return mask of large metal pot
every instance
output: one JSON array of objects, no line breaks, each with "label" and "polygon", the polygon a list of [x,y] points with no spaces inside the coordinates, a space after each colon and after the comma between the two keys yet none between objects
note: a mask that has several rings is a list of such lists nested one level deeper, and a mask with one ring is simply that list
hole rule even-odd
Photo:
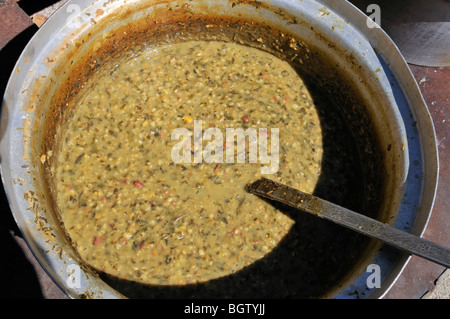
[{"label": "large metal pot", "polygon": [[[1,140],[0,149],[2,177],[13,214],[30,248],[43,267],[59,286],[71,297],[122,298],[123,294],[108,284],[82,262],[72,247],[53,209],[50,183],[47,178],[46,163],[52,160],[52,137],[58,122],[63,120],[68,112],[64,109],[81,85],[104,59],[123,51],[142,36],[148,41],[156,40],[166,25],[181,27],[171,32],[183,36],[186,18],[193,20],[199,17],[245,20],[268,26],[270,30],[290,33],[304,42],[316,55],[324,57],[333,65],[338,65],[341,73],[357,91],[363,100],[379,144],[378,153],[372,153],[382,164],[385,173],[382,182],[376,217],[385,222],[420,236],[425,230],[434,199],[438,168],[434,129],[426,106],[407,65],[394,44],[381,29],[368,25],[366,16],[347,1],[310,0],[298,1],[279,0],[265,1],[137,1],[80,0],[67,2],[43,25],[24,50],[15,67],[5,92],[1,122]],[[359,258],[338,281],[332,283],[320,297],[331,298],[381,298],[394,283],[409,259],[408,255],[370,240]],[[373,264],[380,266],[381,287],[373,287],[367,284]],[[158,33],[143,32],[145,23],[150,31],[159,24]],[[168,32],[157,40],[166,42]],[[307,74],[314,76],[314,70],[306,68]]]}]

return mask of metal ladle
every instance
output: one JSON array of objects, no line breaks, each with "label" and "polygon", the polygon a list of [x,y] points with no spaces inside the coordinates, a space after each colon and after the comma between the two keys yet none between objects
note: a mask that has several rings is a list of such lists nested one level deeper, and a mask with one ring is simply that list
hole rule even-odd
[{"label": "metal ladle", "polygon": [[325,200],[271,180],[263,178],[255,182],[246,186],[247,192],[262,197],[279,202],[314,215],[328,220],[357,232],[379,240],[389,245],[444,266],[450,269],[450,249],[401,230],[389,225],[350,210]]}]

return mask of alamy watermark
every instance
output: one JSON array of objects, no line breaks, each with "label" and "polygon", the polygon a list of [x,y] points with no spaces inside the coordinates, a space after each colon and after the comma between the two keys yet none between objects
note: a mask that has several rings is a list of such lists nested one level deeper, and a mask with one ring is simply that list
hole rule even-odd
[{"label": "alamy watermark", "polygon": [[76,28],[79,24],[76,23],[76,19],[80,18],[81,14],[81,9],[79,5],[75,4],[69,4],[66,9],[66,12],[70,14],[66,21],[66,25],[70,28]]},{"label": "alamy watermark", "polygon": [[[377,4],[369,4],[366,10],[366,13],[369,14],[366,21],[367,27],[371,29],[374,28],[380,28],[381,24],[381,7]],[[69,4],[66,9],[66,11],[69,15],[67,19],[66,24],[69,28],[76,28],[79,24],[76,19],[81,19],[81,7],[76,4]]]},{"label": "alamy watermark", "polygon": [[366,272],[371,274],[367,277],[366,282],[367,288],[371,289],[374,288],[381,288],[381,269],[379,265],[377,264],[371,264],[367,266]]},{"label": "alamy watermark", "polygon": [[68,275],[66,281],[67,287],[68,287],[72,289],[77,288],[81,288],[81,269],[79,265],[75,264],[71,264],[67,266],[66,270]]},{"label": "alamy watermark", "polygon": [[379,5],[375,4],[370,4],[367,8],[366,13],[370,14],[367,19],[366,23],[368,28],[372,29],[375,28],[380,28],[381,24],[381,9]]},{"label": "alamy watermark", "polygon": [[[278,172],[279,166],[279,128],[271,128],[270,131],[266,128],[260,128],[258,129],[253,127],[245,129],[241,128],[226,128],[224,133],[219,128],[212,127],[202,130],[202,120],[195,120],[193,131],[186,128],[178,128],[174,129],[171,135],[171,140],[180,140],[173,147],[171,153],[171,157],[174,163],[224,163],[246,163],[247,145],[248,147],[248,163],[255,163],[268,164],[261,166],[261,174],[274,174]],[[209,141],[207,145],[203,148],[203,141]],[[270,150],[268,141],[270,136]]]},{"label": "alamy watermark", "polygon": [[[66,281],[67,287],[73,289],[77,289],[81,288],[81,269],[79,265],[75,264],[71,264],[66,267],[67,276]],[[366,271],[368,273],[370,273],[366,279],[366,284],[369,289],[377,288],[381,288],[381,267],[377,264],[371,264],[367,266]]]}]

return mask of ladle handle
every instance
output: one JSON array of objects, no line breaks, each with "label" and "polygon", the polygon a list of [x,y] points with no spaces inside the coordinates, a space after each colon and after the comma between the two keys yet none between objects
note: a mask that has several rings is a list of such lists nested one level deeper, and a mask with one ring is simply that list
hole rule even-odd
[{"label": "ladle handle", "polygon": [[357,232],[379,240],[389,245],[439,264],[444,266],[450,269],[450,249],[401,230],[361,214],[355,212],[330,202],[292,188],[288,186],[263,178],[247,186],[247,192],[279,202],[328,220]]}]

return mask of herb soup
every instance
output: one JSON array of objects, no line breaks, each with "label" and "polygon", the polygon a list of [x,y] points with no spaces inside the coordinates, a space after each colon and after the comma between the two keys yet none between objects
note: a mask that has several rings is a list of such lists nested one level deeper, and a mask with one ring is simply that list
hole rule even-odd
[{"label": "herb soup", "polygon": [[[269,147],[272,129],[279,129],[277,172],[263,176],[310,193],[314,191],[321,172],[323,145],[319,115],[303,80],[287,62],[261,50],[233,43],[214,41],[190,41],[147,48],[93,77],[82,90],[73,115],[62,135],[62,143],[53,168],[56,173],[56,204],[64,226],[76,250],[85,262],[99,271],[127,280],[156,285],[181,285],[206,281],[235,273],[268,255],[289,232],[294,223],[293,219],[262,199],[244,192],[246,185],[262,176],[261,168],[269,164],[249,161],[249,138],[238,140],[223,139],[223,152],[230,148],[237,150],[239,144],[246,145],[245,162],[219,162],[195,161],[195,132],[183,145],[173,135],[174,129],[183,128],[194,133],[194,124],[200,123],[202,132],[214,127],[224,134],[228,128],[265,128]],[[172,151],[178,144],[180,152],[190,152],[191,161],[174,162]],[[212,140],[203,139],[202,146],[203,151]]]}]

